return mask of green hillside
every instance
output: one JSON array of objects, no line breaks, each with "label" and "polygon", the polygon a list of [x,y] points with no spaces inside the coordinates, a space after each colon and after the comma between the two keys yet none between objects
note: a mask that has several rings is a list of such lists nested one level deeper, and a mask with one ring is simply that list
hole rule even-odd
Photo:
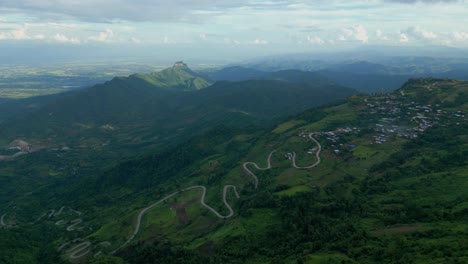
[{"label": "green hillside", "polygon": [[[39,259],[46,263],[68,262],[123,261],[130,263],[457,263],[465,263],[468,250],[467,199],[468,176],[467,171],[468,139],[466,82],[435,79],[412,79],[395,93],[375,95],[355,95],[347,101],[309,110],[279,124],[273,130],[219,126],[174,147],[137,157],[88,175],[72,176],[39,185],[32,193],[21,192],[24,187],[9,190],[3,198],[13,197],[1,211],[3,222],[0,261],[11,263]],[[2,179],[5,187],[15,181],[31,181],[35,175],[23,174],[22,179]],[[17,171],[23,162],[34,162],[32,154],[23,160],[15,160]],[[25,243],[24,239],[45,243]],[[232,90],[240,89],[233,84]]]}]

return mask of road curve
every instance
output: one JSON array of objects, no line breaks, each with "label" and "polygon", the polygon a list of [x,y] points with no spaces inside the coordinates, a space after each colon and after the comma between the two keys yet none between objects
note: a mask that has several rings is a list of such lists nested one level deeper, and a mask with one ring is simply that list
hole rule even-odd
[{"label": "road curve", "polygon": [[72,224],[66,228],[67,231],[71,231],[75,230],[75,226],[76,226],[83,222],[82,219],[74,219],[76,220],[72,220],[70,223]]},{"label": "road curve", "polygon": [[253,172],[248,169],[247,165],[252,165],[258,170],[266,170],[271,169],[271,159],[272,155],[277,151],[275,150],[274,150],[268,155],[267,162],[267,167],[263,168],[259,167],[255,162],[246,162],[242,165],[244,170],[249,176],[253,177],[254,181],[254,188],[257,189],[258,187],[258,178]]},{"label": "road curve", "polygon": [[0,223],[2,226],[6,226],[5,221],[4,223],[4,219],[6,215],[6,213],[2,215],[0,219]]},{"label": "road curve", "polygon": [[292,166],[297,169],[309,169],[315,167],[320,164],[321,160],[320,157],[320,153],[322,148],[320,143],[314,138],[312,137],[313,133],[309,133],[309,138],[315,142],[317,144],[318,148],[318,149],[315,156],[316,156],[317,161],[313,164],[309,166],[303,166],[305,167],[297,166],[296,161],[296,154],[294,151],[292,154]]},{"label": "road curve", "polygon": [[206,190],[206,186],[197,185],[199,186],[192,186],[182,190],[182,191],[186,191],[198,188],[201,188],[203,192],[200,201],[201,204],[208,209],[214,213],[218,218],[225,219],[232,217],[234,214],[234,212],[232,208],[226,200],[227,192],[228,188],[233,188],[235,194],[238,199],[239,197],[236,187],[232,185],[228,185],[224,186],[223,195],[223,202],[229,211],[229,214],[225,216],[222,215],[217,211],[213,208],[209,206],[205,203]]},{"label": "road curve", "polygon": [[56,210],[52,209],[47,212],[50,212],[49,216],[48,214],[48,218],[51,218],[53,215],[54,217],[55,211]]},{"label": "road curve", "polygon": [[[233,210],[226,200],[227,192],[228,188],[232,188],[237,198],[239,198],[239,195],[235,186],[229,185],[224,186],[223,195],[223,202],[228,209],[229,210],[229,214],[225,216],[222,215],[213,208],[209,206],[205,203],[206,187],[199,185],[195,185],[197,186],[192,186],[181,190],[183,192],[198,188],[201,188],[203,192],[199,202],[205,207],[214,213],[218,218],[225,219],[232,217],[234,214]],[[141,210],[138,216],[136,225],[133,233],[131,237],[123,244],[119,247],[110,253],[112,254],[116,253],[116,252],[130,243],[135,237],[138,233],[140,229],[142,218],[146,212],[155,206],[158,205],[166,200],[179,193],[179,190],[169,195],[147,207]]]},{"label": "road curve", "polygon": [[62,206],[57,213],[54,214],[54,216],[58,216],[62,213],[65,208],[65,206]]},{"label": "road curve", "polygon": [[131,237],[123,244],[119,247],[110,253],[112,254],[116,253],[119,250],[124,247],[131,242],[138,233],[140,228],[141,222],[143,216],[148,210],[161,203],[175,195],[179,193],[178,191],[169,195],[147,207],[142,209],[138,215],[137,222],[133,233]]},{"label": "road curve", "polygon": [[66,251],[67,252],[75,251],[70,255],[70,258],[73,259],[79,258],[89,253],[91,249],[87,249],[91,246],[91,242],[84,242]]}]

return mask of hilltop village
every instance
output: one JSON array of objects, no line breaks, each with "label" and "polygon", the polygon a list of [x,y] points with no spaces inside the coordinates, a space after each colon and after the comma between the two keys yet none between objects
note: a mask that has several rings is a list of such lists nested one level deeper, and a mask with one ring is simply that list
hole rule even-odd
[{"label": "hilltop village", "polygon": [[[368,96],[362,97],[355,107],[358,111],[358,116],[363,120],[368,120],[369,122],[361,127],[352,126],[342,127],[329,131],[313,132],[313,135],[320,139],[324,144],[329,146],[336,155],[340,155],[342,152],[358,147],[353,141],[355,135],[369,139],[366,145],[385,144],[392,140],[389,139],[401,138],[409,140],[417,138],[421,133],[434,126],[445,126],[450,124],[454,124],[458,125],[467,121],[466,114],[462,111],[451,111],[444,109],[440,104],[422,104],[412,101],[408,102],[404,92],[401,90],[399,94],[392,94]],[[306,139],[310,132],[302,131],[297,135]],[[317,149],[310,149],[307,154],[314,154]]]}]

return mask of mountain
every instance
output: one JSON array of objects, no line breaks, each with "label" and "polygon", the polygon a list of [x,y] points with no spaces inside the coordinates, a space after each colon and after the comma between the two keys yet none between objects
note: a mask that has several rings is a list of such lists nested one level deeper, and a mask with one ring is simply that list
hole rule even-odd
[{"label": "mountain", "polygon": [[328,70],[340,72],[345,72],[359,74],[387,74],[392,71],[383,65],[375,63],[373,63],[365,61],[359,61],[357,62],[342,64],[335,65],[327,68]]},{"label": "mountain", "polygon": [[326,77],[336,83],[341,85],[355,89],[361,92],[369,93],[373,93],[388,92],[394,91],[403,85],[406,81],[412,77],[411,75],[394,75],[366,73],[362,73],[343,72],[327,70],[322,70],[315,73]]},{"label": "mountain", "polygon": [[[257,118],[257,112],[262,111],[267,105],[257,105],[258,101],[267,100],[272,110],[257,120],[263,122],[269,120],[275,120],[304,110],[314,105],[343,99],[355,92],[351,89],[338,86],[323,78],[310,73],[287,71],[270,74],[262,80],[239,82],[220,82],[200,90],[194,88],[201,83],[208,84],[207,80],[201,79],[200,75],[192,72],[185,64],[177,63],[172,67],[158,72],[145,75],[141,74],[127,77],[117,77],[108,82],[64,96],[45,105],[21,120],[16,120],[5,125],[4,131],[26,131],[31,131],[36,134],[47,128],[48,134],[67,133],[82,126],[98,127],[109,124],[123,129],[145,123],[158,129],[174,128],[171,123],[182,124],[186,120],[185,125],[190,125],[200,118],[220,116],[227,112],[235,112],[253,121]],[[289,110],[275,108],[279,105],[289,106]]]},{"label": "mountain", "polygon": [[387,50],[383,47],[372,47],[367,50],[358,50],[346,52],[316,54],[312,53],[294,54],[261,58],[241,64],[251,69],[269,72],[284,70],[294,70],[311,71],[323,76],[340,85],[352,88],[361,92],[372,93],[395,91],[410,78],[431,77],[468,80],[468,70],[465,60],[466,50],[450,49],[446,50],[439,47],[429,47],[435,51],[439,51],[443,54],[448,53],[453,55],[448,55],[436,57],[424,56],[417,56],[418,52],[411,48],[404,51],[403,55],[391,50]]},{"label": "mountain", "polygon": [[131,79],[135,78],[137,79],[141,79],[151,84],[160,88],[167,89],[173,89],[186,91],[199,90],[207,87],[211,85],[211,82],[205,79],[200,75],[192,71],[186,64],[181,61],[175,63],[172,67],[158,72],[154,72],[149,74],[136,74],[129,77]]},{"label": "mountain", "polygon": [[[468,123],[466,119],[468,82],[430,78],[409,79],[400,89],[391,93],[371,95],[354,95],[346,101],[310,109],[279,123],[274,128],[217,126],[178,145],[152,151],[87,174],[47,178],[22,171],[21,177],[2,177],[2,228],[0,261],[8,263],[40,260],[44,263],[56,263],[59,253],[64,261],[125,261],[132,263],[380,263],[466,263],[467,242],[467,187]],[[256,80],[243,83],[230,82],[214,84],[224,86],[230,98],[241,89],[254,93],[259,85]],[[34,162],[40,162],[39,158],[29,154],[23,159],[9,161],[19,170]],[[221,88],[209,87],[201,91],[209,102],[219,102],[218,108],[225,104],[218,95],[211,97],[210,88],[219,93]],[[44,160],[60,162],[57,155],[71,155],[63,152],[45,152]],[[265,88],[283,82],[274,89],[279,89],[289,82],[267,80]],[[63,164],[52,164],[46,169],[55,171]],[[41,181],[32,191],[26,182],[36,185]],[[244,99],[257,98],[253,93]]]},{"label": "mountain", "polygon": [[[102,164],[113,164],[119,160],[153,149],[164,149],[177,144],[219,125],[231,127],[267,127],[281,120],[311,107],[346,99],[356,91],[319,79],[313,83],[304,84],[293,80],[258,80],[239,82],[219,82],[200,90],[187,90],[191,83],[186,88],[180,89],[183,82],[175,81],[162,87],[133,75],[128,77],[117,77],[106,83],[49,98],[47,102],[0,123],[0,145],[5,146],[4,150],[0,149],[0,156],[7,160],[16,159],[16,153],[5,148],[13,141],[19,139],[29,143],[33,147],[19,160],[36,159],[42,160],[57,151],[66,148],[67,152],[52,171],[45,171],[42,163],[32,161],[23,173],[47,176],[51,174],[63,176],[69,173],[68,169],[79,175],[101,170]],[[172,80],[190,80],[201,78],[196,74],[187,77],[191,70],[186,66],[181,64],[151,75],[158,76],[167,76],[173,74]],[[80,165],[75,165],[78,160]]]},{"label": "mountain", "polygon": [[212,79],[218,81],[241,81],[257,79],[262,76],[266,74],[265,72],[240,66],[230,66],[232,67],[227,67],[217,71],[209,72],[206,74]]},{"label": "mountain", "polygon": [[235,66],[231,67],[227,67],[220,70],[207,73],[210,77],[216,80],[221,81],[233,81],[256,80],[279,80],[291,82],[302,83],[309,85],[333,84],[330,80],[323,76],[319,74],[312,72],[297,70],[283,70],[271,72],[267,72],[246,68],[239,66]]},{"label": "mountain", "polygon": [[68,96],[73,94],[77,91],[71,91],[59,94],[37,96],[29,98],[19,99],[8,99],[0,98],[0,123],[6,122],[14,119],[34,112],[48,104],[60,98]]},{"label": "mountain", "polygon": [[412,75],[395,75],[391,73],[391,69],[381,65],[367,62],[360,62],[348,64],[338,64],[332,67],[326,69],[311,72],[298,70],[283,70],[272,72],[266,72],[240,67],[230,67],[209,73],[210,77],[217,80],[280,80],[305,83],[310,84],[329,84],[334,83],[342,86],[351,88],[361,92],[369,93],[394,91],[403,85]]}]

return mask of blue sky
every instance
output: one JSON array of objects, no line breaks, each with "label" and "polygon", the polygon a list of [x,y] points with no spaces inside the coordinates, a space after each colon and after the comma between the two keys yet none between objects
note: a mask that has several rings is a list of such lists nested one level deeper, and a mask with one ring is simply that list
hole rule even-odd
[{"label": "blue sky", "polygon": [[348,49],[360,46],[385,45],[398,46],[418,46],[439,45],[463,48],[468,48],[468,1],[406,0],[350,0],[346,1],[320,0],[299,1],[281,0],[238,0],[234,1],[178,0],[1,0],[0,5],[0,47],[15,51],[15,47],[31,46],[45,49],[58,46],[62,50],[77,50],[84,51],[110,50],[130,56],[149,52],[153,55],[170,57],[176,55],[198,57],[240,56],[246,57],[282,53]]}]

